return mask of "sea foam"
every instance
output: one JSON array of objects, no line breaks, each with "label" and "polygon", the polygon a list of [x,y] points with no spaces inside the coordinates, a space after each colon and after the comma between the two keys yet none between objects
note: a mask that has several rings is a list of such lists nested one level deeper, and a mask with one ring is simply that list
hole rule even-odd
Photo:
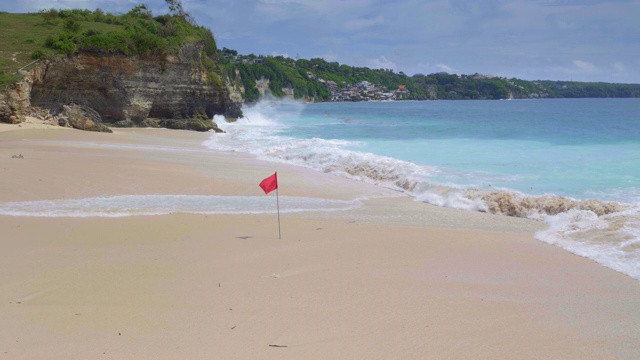
[{"label": "sea foam", "polygon": [[[275,199],[271,196],[222,196],[200,195],[122,195],[120,196],[57,200],[48,200],[0,203],[0,215],[15,216],[56,217],[115,217],[161,215],[181,213],[190,214],[263,214],[276,212]],[[280,211],[284,213],[311,211],[333,211],[354,209],[360,206],[360,200],[347,201],[301,197],[279,196]]]},{"label": "sea foam", "polygon": [[548,228],[539,232],[535,235],[538,240],[558,246],[577,255],[589,258],[605,266],[640,280],[640,212],[637,207],[625,211],[599,216],[591,211],[574,209],[551,216],[546,216],[544,220],[548,224]]},{"label": "sea foam", "polygon": [[[375,184],[403,191],[419,201],[439,206],[511,216],[524,217],[545,221],[549,229],[536,234],[536,239],[559,246],[578,255],[590,258],[601,264],[640,280],[640,222],[637,204],[589,199],[576,199],[552,194],[530,195],[506,188],[493,188],[485,184],[495,180],[496,174],[468,173],[452,173],[451,179],[468,178],[482,179],[477,184],[442,183],[452,169],[445,169],[434,166],[425,166],[359,150],[366,142],[340,139],[328,139],[302,136],[296,137],[288,136],[292,127],[305,126],[296,124],[296,118],[301,116],[304,104],[286,104],[287,111],[282,112],[274,102],[264,101],[252,107],[244,107],[245,117],[232,124],[220,123],[226,134],[214,135],[202,145],[210,149],[224,151],[239,151],[253,154],[263,160],[286,163],[314,169],[319,171]],[[335,116],[327,115],[328,121],[335,121]],[[626,198],[623,192],[615,198]]]}]

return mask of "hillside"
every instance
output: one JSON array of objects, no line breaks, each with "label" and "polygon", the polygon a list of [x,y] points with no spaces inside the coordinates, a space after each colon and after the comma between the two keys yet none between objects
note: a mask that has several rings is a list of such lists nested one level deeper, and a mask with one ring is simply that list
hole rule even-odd
[{"label": "hillside", "polygon": [[[47,38],[55,34],[64,33],[64,19],[69,15],[77,13],[82,14],[88,11],[66,11],[49,21],[45,21],[43,14],[20,14],[0,13],[0,31],[3,35],[0,39],[0,89],[11,82],[19,79],[18,70],[34,61],[34,53],[37,57],[44,56],[60,56],[64,55],[45,45]],[[93,21],[86,21],[87,16],[81,16],[73,15],[74,18],[78,18],[79,32],[93,31],[98,32],[105,32],[124,29],[122,25],[111,24]]]},{"label": "hillside", "polygon": [[636,84],[587,83],[567,81],[529,81],[512,78],[510,79],[479,74],[461,75],[442,73],[409,76],[401,72],[397,73],[389,69],[372,69],[364,67],[354,67],[317,58],[311,60],[251,55],[238,55],[236,51],[224,48],[218,52],[224,74],[232,81],[240,83],[245,89],[244,99],[251,101],[258,99],[267,87],[273,96],[291,96],[309,101],[355,101],[378,100],[425,100],[448,99],[459,100],[472,99],[575,98],[640,97],[640,85]]},{"label": "hillside", "polygon": [[72,103],[88,107],[97,112],[100,118],[112,126],[157,126],[206,130],[216,126],[209,121],[216,113],[235,118],[241,114],[237,105],[230,100],[229,93],[222,81],[215,40],[210,30],[197,25],[189,15],[183,11],[180,1],[168,1],[170,12],[156,17],[143,5],[137,6],[127,13],[116,15],[98,10],[49,10],[34,14],[0,14],[0,30],[9,35],[1,37],[0,70],[0,120],[19,123],[32,107],[61,110],[63,105]]}]

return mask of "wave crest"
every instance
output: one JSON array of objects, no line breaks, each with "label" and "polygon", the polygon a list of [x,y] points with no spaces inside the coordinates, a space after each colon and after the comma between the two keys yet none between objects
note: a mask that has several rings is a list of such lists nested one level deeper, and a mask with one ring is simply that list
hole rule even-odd
[{"label": "wave crest", "polygon": [[539,196],[526,196],[521,194],[509,192],[489,192],[478,190],[467,190],[464,195],[471,200],[481,199],[485,204],[487,212],[495,214],[519,217],[526,217],[535,218],[541,215],[555,215],[567,212],[573,209],[579,210],[590,211],[599,216],[622,211],[629,207],[618,203],[591,199],[587,200],[576,200],[560,196],[551,195]]}]

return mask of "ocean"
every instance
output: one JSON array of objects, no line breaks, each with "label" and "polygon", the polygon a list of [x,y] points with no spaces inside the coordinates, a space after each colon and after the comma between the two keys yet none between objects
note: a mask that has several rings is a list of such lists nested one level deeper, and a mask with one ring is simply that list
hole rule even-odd
[{"label": "ocean", "polygon": [[421,202],[471,211],[480,211],[542,220],[548,224],[547,229],[536,234],[537,239],[557,246],[640,280],[640,99],[546,99],[540,100],[467,101],[419,101],[303,104],[297,102],[263,101],[243,109],[245,117],[232,124],[215,118],[226,134],[214,134],[202,145],[213,150],[251,153],[264,160],[287,163],[400,190]]}]

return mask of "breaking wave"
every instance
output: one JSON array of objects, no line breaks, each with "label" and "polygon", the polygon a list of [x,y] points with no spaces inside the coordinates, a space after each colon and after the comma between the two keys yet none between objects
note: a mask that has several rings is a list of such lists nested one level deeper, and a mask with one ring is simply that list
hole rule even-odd
[{"label": "breaking wave", "polygon": [[[295,122],[301,115],[305,105],[293,102],[285,105],[287,111],[282,111],[282,105],[269,101],[264,101],[243,109],[245,116],[234,123],[226,123],[221,119],[214,119],[226,133],[213,135],[203,145],[212,150],[250,153],[261,159],[301,166],[402,191],[420,201],[434,205],[465,210],[488,212],[493,214],[528,218],[545,221],[549,228],[536,234],[537,239],[559,246],[578,255],[590,258],[604,265],[640,280],[640,208],[637,203],[624,203],[594,199],[574,199],[552,194],[533,196],[509,189],[488,188],[481,183],[468,185],[436,182],[433,177],[451,170],[426,166],[358,150],[365,143],[340,139],[298,138],[286,135],[287,131],[296,126]],[[498,175],[481,174],[489,179]]]}]

